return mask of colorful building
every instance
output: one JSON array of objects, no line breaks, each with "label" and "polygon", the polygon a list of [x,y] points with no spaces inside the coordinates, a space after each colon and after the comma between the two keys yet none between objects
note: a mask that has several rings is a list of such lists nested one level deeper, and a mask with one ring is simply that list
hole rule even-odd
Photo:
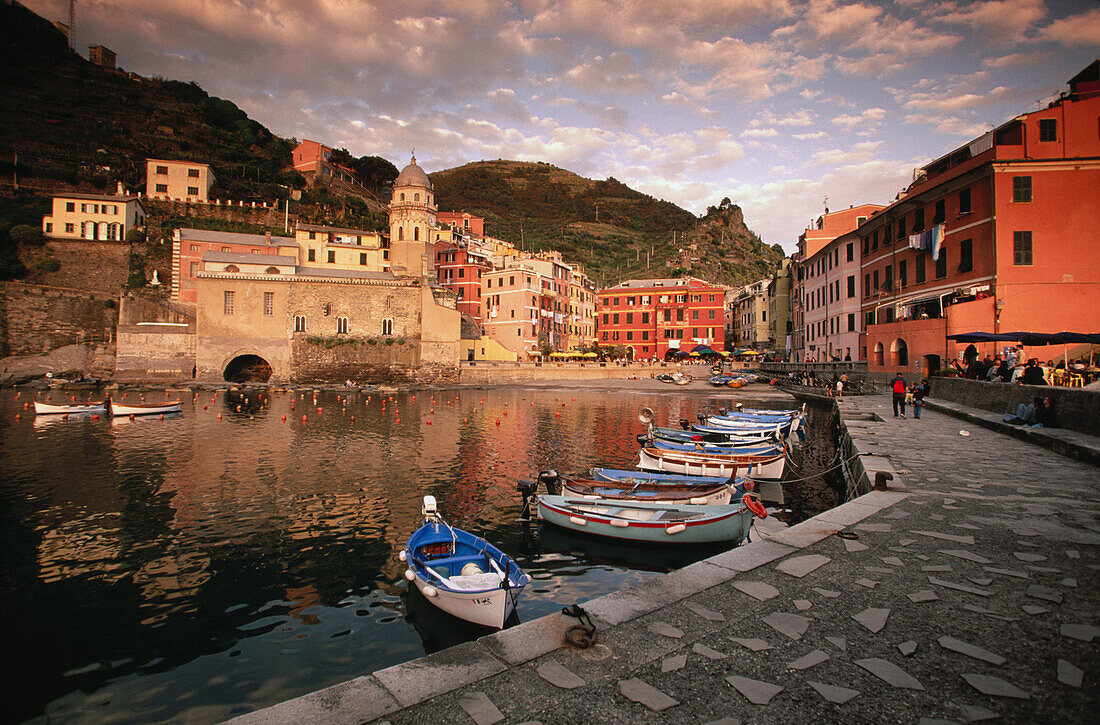
[{"label": "colorful building", "polygon": [[210,192],[216,182],[215,175],[208,164],[195,162],[154,159],[146,159],[146,196],[153,199],[177,200],[203,203],[210,202]]},{"label": "colorful building", "polygon": [[306,178],[307,182],[328,186],[334,179],[351,183],[355,182],[353,170],[330,161],[333,149],[317,142],[307,139],[299,143],[292,153],[292,159],[293,167]]},{"label": "colorful building", "polygon": [[46,236],[58,239],[76,239],[110,241],[123,241],[129,230],[146,225],[146,211],[137,197],[124,195],[69,194],[53,197],[51,214],[43,217],[42,230]]},{"label": "colorful building", "polygon": [[478,238],[484,237],[484,218],[464,212],[448,211],[450,212],[438,212],[436,217],[439,227],[449,227],[467,236]]},{"label": "colorful building", "polygon": [[[203,266],[203,260],[208,253],[239,255],[247,255],[254,264],[261,258],[289,258],[295,266],[299,261],[299,245],[293,238],[264,235],[214,231],[185,228],[179,228],[174,231],[172,246],[172,274],[170,294],[171,299],[192,306],[197,304],[196,279]],[[272,263],[264,266],[274,268],[273,274],[280,273],[279,264]],[[221,271],[233,264],[226,261]]]},{"label": "colorful building", "polygon": [[[1100,219],[1100,61],[1095,61],[1069,81],[1069,91],[1042,109],[1020,115],[918,170],[916,179],[900,198],[859,228],[862,253],[863,312],[867,333],[862,349],[871,371],[888,374],[899,371],[923,375],[943,367],[966,347],[947,340],[950,334],[977,331],[1091,332],[1099,330],[1100,244],[1096,243]],[[994,353],[991,343],[980,352]]]},{"label": "colorful building", "polygon": [[514,262],[509,266],[484,272],[482,296],[484,316],[483,325],[486,336],[524,359],[529,355],[538,353],[542,302],[542,279],[538,271],[523,262]]},{"label": "colorful building", "polygon": [[302,264],[329,269],[342,269],[354,271],[390,271],[388,240],[379,232],[301,223],[296,226],[295,239],[300,249],[299,258]]},{"label": "colorful building", "polygon": [[861,277],[861,249],[858,235],[850,234],[884,208],[880,205],[866,204],[834,212],[827,211],[799,237],[795,261],[795,290],[792,300],[792,360],[796,362],[840,360],[862,360],[861,347],[863,329]]},{"label": "colorful building", "polygon": [[635,359],[662,359],[671,352],[682,350],[689,352],[697,345],[706,345],[719,351],[725,347],[724,312],[725,288],[693,277],[664,279],[630,280],[597,292],[596,327],[598,343],[602,346],[626,346]]},{"label": "colorful building", "polygon": [[457,236],[448,241],[442,240],[434,242],[436,281],[439,285],[452,290],[457,295],[459,311],[472,317],[480,325],[484,320],[482,306],[482,286],[484,273],[492,269],[490,254],[479,245],[461,237]]},{"label": "colorful building", "polygon": [[768,320],[769,303],[768,293],[769,278],[764,278],[741,288],[734,300],[734,326],[735,338],[733,343],[736,348],[751,348],[757,350],[769,350],[774,347]]}]

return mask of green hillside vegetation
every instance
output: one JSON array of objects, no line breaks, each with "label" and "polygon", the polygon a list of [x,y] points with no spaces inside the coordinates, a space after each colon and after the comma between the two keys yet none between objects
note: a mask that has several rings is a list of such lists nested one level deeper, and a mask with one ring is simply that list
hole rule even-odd
[{"label": "green hillside vegetation", "polygon": [[702,219],[668,201],[659,200],[632,189],[615,179],[591,180],[546,163],[495,160],[478,162],[431,174],[439,209],[464,211],[485,217],[487,234],[512,242],[526,251],[559,250],[566,261],[579,262],[600,285],[612,284],[627,278],[694,275],[725,284],[745,283],[773,271],[783,252],[765,245],[744,224],[740,209],[726,200]]}]

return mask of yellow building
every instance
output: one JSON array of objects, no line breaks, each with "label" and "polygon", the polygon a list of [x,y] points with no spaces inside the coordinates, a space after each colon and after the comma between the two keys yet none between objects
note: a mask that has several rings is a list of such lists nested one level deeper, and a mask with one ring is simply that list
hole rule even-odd
[{"label": "yellow building", "polygon": [[146,194],[149,198],[155,199],[178,200],[192,202],[209,202],[211,189],[216,184],[216,179],[209,165],[196,162],[147,159]]},{"label": "yellow building", "polygon": [[390,271],[389,248],[388,242],[381,233],[368,231],[299,223],[296,229],[295,237],[300,249],[299,260],[302,265],[327,269],[339,269],[353,271]]},{"label": "yellow building", "polygon": [[137,197],[124,195],[105,195],[72,194],[53,198],[52,214],[43,217],[43,231],[46,236],[59,239],[105,240],[122,241],[129,230],[146,225],[146,213]]}]

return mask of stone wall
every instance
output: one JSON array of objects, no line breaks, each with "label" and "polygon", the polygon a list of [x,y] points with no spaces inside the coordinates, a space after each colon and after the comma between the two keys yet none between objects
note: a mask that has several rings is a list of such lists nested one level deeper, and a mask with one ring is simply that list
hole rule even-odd
[{"label": "stone wall", "polygon": [[623,379],[634,376],[648,379],[662,373],[671,373],[677,369],[650,366],[589,363],[500,363],[479,361],[474,363],[464,362],[459,365],[458,383],[479,385],[514,384],[537,382],[578,380]]},{"label": "stone wall", "polygon": [[1100,391],[1050,386],[1028,386],[1009,383],[995,383],[958,378],[932,377],[930,397],[954,402],[967,406],[996,413],[1014,412],[1018,404],[1030,402],[1035,397],[1050,397],[1054,400],[1060,427],[1092,435],[1100,435]]},{"label": "stone wall", "polygon": [[[275,228],[284,227],[285,213],[280,206],[260,207],[219,204],[191,203],[178,201],[152,200],[146,198],[141,200],[150,215],[149,230],[151,238],[169,238],[168,230],[161,229],[157,220],[173,217],[184,217],[204,219],[217,219]],[[295,218],[292,214],[289,221],[294,222]]]},{"label": "stone wall", "polygon": [[3,281],[0,285],[0,356],[38,354],[69,345],[91,343],[113,348],[115,326],[117,322],[117,305],[115,293],[92,292]]},{"label": "stone wall", "polygon": [[196,362],[194,325],[145,324],[141,325],[120,325],[117,329],[115,379],[119,381],[142,381],[146,382],[191,380]]}]

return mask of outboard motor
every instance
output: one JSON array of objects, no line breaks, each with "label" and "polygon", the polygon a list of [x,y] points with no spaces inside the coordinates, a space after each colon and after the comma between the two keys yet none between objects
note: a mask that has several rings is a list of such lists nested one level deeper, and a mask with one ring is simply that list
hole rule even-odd
[{"label": "outboard motor", "polygon": [[683,430],[687,431],[691,429],[691,420],[684,418],[679,419],[679,424]]},{"label": "outboard motor", "polygon": [[643,447],[648,445],[650,442],[650,438],[649,434],[644,433],[636,434],[636,442]]},{"label": "outboard motor", "polygon": [[707,417],[704,413],[699,413],[698,415],[697,413],[697,418],[701,424],[705,425],[707,421]]},{"label": "outboard motor", "polygon": [[716,410],[718,410],[719,415],[725,416],[728,415],[729,411],[724,407],[720,407]]},{"label": "outboard motor", "polygon": [[522,508],[520,518],[525,521],[531,519],[530,504],[530,500],[534,497],[537,492],[539,482],[524,479],[520,479],[517,484],[517,490],[521,493],[522,499]]},{"label": "outboard motor", "polygon": [[550,495],[559,495],[561,490],[561,478],[557,471],[553,469],[549,469],[540,472],[537,478],[537,482],[543,484]]}]

